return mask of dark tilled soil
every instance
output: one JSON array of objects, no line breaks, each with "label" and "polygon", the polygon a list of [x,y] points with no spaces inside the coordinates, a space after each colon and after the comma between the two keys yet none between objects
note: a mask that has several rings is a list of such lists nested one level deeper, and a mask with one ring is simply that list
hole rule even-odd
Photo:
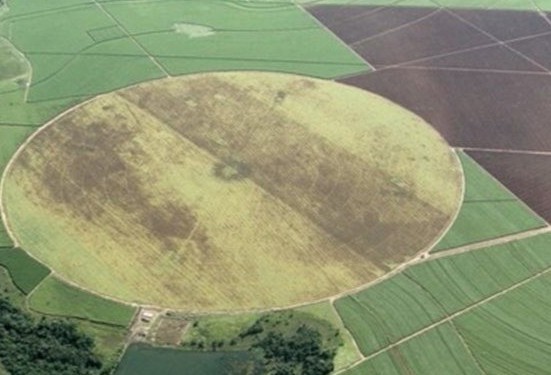
[{"label": "dark tilled soil", "polygon": [[551,222],[551,156],[522,154],[468,151],[468,154],[472,157],[506,186],[510,190],[530,206],[536,212],[546,220]]},{"label": "dark tilled soil", "polygon": [[[528,57],[534,60],[538,63],[542,65],[546,68],[551,70],[551,35],[547,35],[511,43],[510,44],[511,47]],[[551,31],[551,25],[550,28]]]},{"label": "dark tilled soil", "polygon": [[551,109],[549,102],[551,95],[551,77],[537,74],[513,74],[432,70],[408,68],[396,68],[344,79],[343,82],[380,94],[419,114],[435,127],[454,146],[532,150],[551,150],[551,128],[549,124]]},{"label": "dark tilled soil", "polygon": [[497,10],[452,10],[455,14],[471,23],[477,27],[489,33],[500,40],[506,40],[518,38],[536,34],[551,31],[551,26],[537,12],[521,11]]},{"label": "dark tilled soil", "polygon": [[433,58],[406,65],[407,66],[419,66],[444,68],[473,69],[501,70],[510,71],[523,71],[546,72],[541,67],[504,46],[498,45],[496,46],[482,48],[456,54],[449,55],[442,57]]},{"label": "dark tilled soil", "polygon": [[493,43],[492,39],[444,11],[437,11],[427,18],[394,31],[366,40],[351,45],[359,54],[367,59],[373,66],[389,65],[402,63],[431,56],[439,55],[460,50]]},{"label": "dark tilled soil", "polygon": [[[322,6],[318,6],[310,9],[311,13],[340,37],[345,43],[354,43],[366,38],[371,38],[376,35],[390,31],[403,25],[420,19],[430,14],[435,12],[435,9],[427,8],[408,8],[407,12],[400,8],[365,7],[360,6],[348,7]],[[342,11],[344,9],[350,9],[346,12]]]}]

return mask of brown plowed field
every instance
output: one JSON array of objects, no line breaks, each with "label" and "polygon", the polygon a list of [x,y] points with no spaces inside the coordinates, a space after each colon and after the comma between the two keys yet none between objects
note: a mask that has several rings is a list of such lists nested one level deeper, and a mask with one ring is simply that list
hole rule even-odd
[{"label": "brown plowed field", "polygon": [[[511,43],[510,45],[515,49],[519,51],[530,58],[533,59],[548,69],[551,69],[551,35],[545,35],[538,37],[524,40]],[[549,25],[549,29],[551,30],[551,25]]]},{"label": "brown plowed field", "polygon": [[537,12],[498,10],[453,10],[454,13],[479,28],[489,33],[500,40],[506,40],[523,37],[546,32],[551,31],[551,27]]},{"label": "brown plowed field", "polygon": [[505,70],[506,71],[525,71],[544,72],[546,71],[529,60],[515,53],[504,46],[500,45],[477,49],[441,57],[438,57],[406,65],[407,66],[443,67],[447,68],[470,69]]},{"label": "brown plowed field", "polygon": [[[434,12],[436,9],[426,8],[411,8],[406,11],[400,8],[388,8],[366,7],[357,6],[353,7],[343,7],[327,6],[320,6],[311,9],[311,13],[319,20],[327,26],[347,43],[353,43],[388,31],[399,27],[403,25],[420,19]],[[340,10],[351,8],[345,12]]]},{"label": "brown plowed field", "polygon": [[467,153],[509,188],[514,193],[524,201],[535,211],[547,221],[551,221],[551,156],[507,153],[470,151]]},{"label": "brown plowed field", "polygon": [[[442,9],[437,12],[433,9],[396,7],[386,8],[356,7],[348,13],[336,6],[316,6],[308,10],[330,28],[375,67],[378,71],[344,79],[343,82],[380,94],[419,114],[435,127],[453,146],[499,149],[551,151],[551,107],[548,102],[551,95],[551,77],[546,74],[546,69],[551,69],[551,24],[536,12],[495,10]],[[486,168],[546,219],[551,220],[551,201],[545,196],[551,184],[551,157],[508,154],[470,153]]]},{"label": "brown plowed field", "polygon": [[[460,50],[493,43],[495,41],[469,25],[443,10],[418,8],[395,8],[369,13],[364,17],[355,18],[349,25],[338,24],[332,28],[334,32],[345,41],[354,41],[349,43],[359,54],[375,66],[398,64],[431,56],[439,55]],[[326,15],[327,20],[330,15]]]},{"label": "brown plowed field", "polygon": [[551,129],[549,125],[551,110],[548,99],[551,95],[551,77],[537,74],[511,74],[417,69],[411,68],[396,68],[365,75],[344,79],[343,82],[378,93],[414,111],[434,126],[454,146],[532,150],[551,150]]}]

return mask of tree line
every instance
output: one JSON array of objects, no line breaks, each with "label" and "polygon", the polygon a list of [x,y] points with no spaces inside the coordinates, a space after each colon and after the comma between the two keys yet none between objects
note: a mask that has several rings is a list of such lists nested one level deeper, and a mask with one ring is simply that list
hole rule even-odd
[{"label": "tree line", "polygon": [[111,369],[104,369],[101,360],[93,353],[94,345],[93,340],[79,331],[73,323],[60,320],[50,320],[43,318],[37,321],[28,314],[13,305],[6,298],[0,298],[0,362],[10,375],[108,375]]}]

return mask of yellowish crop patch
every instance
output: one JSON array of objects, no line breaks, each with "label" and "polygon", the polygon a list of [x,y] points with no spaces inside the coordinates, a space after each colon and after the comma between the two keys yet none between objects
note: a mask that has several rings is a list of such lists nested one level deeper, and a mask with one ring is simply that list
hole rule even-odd
[{"label": "yellowish crop patch", "polygon": [[261,73],[213,73],[150,82],[96,98],[58,119],[38,133],[16,157],[4,180],[3,201],[11,230],[23,247],[64,277],[93,291],[124,300],[196,311],[248,309],[290,305],[327,297],[373,280],[430,245],[452,219],[461,197],[460,168],[447,144],[421,119],[380,97],[333,82],[283,74]]}]

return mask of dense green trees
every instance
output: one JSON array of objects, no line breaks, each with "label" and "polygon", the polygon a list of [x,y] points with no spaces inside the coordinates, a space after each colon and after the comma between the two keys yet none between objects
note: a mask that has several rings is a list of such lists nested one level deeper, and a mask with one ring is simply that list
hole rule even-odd
[{"label": "dense green trees", "polygon": [[38,323],[27,314],[15,307],[7,299],[0,299],[0,361],[8,372],[12,375],[93,375],[102,374],[102,363],[93,352],[93,340],[79,332],[73,324],[67,322],[42,319]]},{"label": "dense green trees", "polygon": [[334,352],[323,348],[321,334],[317,331],[302,324],[292,336],[285,336],[280,332],[270,332],[260,341],[252,347],[262,349],[266,374],[273,375],[323,375],[331,373],[333,369],[333,362]]}]

